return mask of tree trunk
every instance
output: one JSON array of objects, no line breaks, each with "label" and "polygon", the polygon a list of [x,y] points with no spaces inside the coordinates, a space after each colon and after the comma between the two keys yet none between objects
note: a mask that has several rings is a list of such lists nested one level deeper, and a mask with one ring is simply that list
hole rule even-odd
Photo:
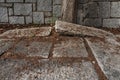
[{"label": "tree trunk", "polygon": [[62,20],[68,22],[74,22],[75,16],[75,1],[77,0],[63,0],[62,11]]}]

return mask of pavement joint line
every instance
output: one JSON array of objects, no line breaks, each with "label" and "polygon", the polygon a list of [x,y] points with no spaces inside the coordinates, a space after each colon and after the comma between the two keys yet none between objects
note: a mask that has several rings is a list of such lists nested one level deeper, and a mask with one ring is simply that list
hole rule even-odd
[{"label": "pavement joint line", "polygon": [[[93,51],[88,43],[87,39],[85,38],[83,38],[86,49],[88,53],[88,57],[89,57],[93,58],[90,60],[94,67],[98,75],[100,80],[108,80],[107,78],[101,69],[94,55],[93,56]],[[92,62],[95,61],[95,63]],[[98,72],[98,70],[99,70],[99,71]],[[103,78],[104,79],[102,79],[102,78]]]}]

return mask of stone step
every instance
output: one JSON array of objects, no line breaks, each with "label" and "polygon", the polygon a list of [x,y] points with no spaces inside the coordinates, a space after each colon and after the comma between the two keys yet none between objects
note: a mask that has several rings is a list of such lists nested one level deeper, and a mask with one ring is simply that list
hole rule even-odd
[{"label": "stone step", "polygon": [[29,37],[42,36],[49,36],[51,34],[52,28],[50,27],[41,27],[37,28],[33,28],[19,29],[9,30],[0,35],[0,37],[14,38],[15,37]]},{"label": "stone step", "polygon": [[101,38],[110,37],[115,38],[115,37],[112,33],[104,31],[104,30],[99,29],[91,27],[84,26],[75,24],[62,21],[56,21],[55,26],[54,25],[56,32],[57,32],[61,34],[68,35],[73,35],[86,36],[100,37]]}]

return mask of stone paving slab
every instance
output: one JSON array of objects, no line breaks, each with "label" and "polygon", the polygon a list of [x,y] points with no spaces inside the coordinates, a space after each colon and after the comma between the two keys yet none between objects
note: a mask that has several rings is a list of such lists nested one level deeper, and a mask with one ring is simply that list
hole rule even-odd
[{"label": "stone paving slab", "polygon": [[53,57],[88,57],[88,54],[84,44],[84,42],[82,38],[79,38],[75,39],[71,37],[69,38],[65,37],[67,38],[64,40],[62,40],[55,44],[53,52]]},{"label": "stone paving slab", "polygon": [[115,41],[116,40],[111,39],[103,41],[99,39],[95,38],[97,39],[87,38],[86,40],[88,43],[98,63],[105,75],[107,76],[108,80],[120,80],[120,43]]},{"label": "stone paving slab", "polygon": [[18,41],[18,44],[16,44],[14,49],[12,50],[13,52],[13,54],[20,54],[18,55],[22,54],[26,55],[28,57],[39,57],[48,58],[50,52],[51,46],[52,48],[52,43],[50,42],[40,42],[36,41],[30,42],[24,41],[20,41],[19,43]]},{"label": "stone paving slab", "polygon": [[84,36],[90,36],[94,37],[107,38],[105,37],[115,38],[115,37],[112,33],[99,29],[91,27],[83,26],[84,25],[79,25],[75,24],[62,21],[56,21],[55,26],[55,31],[61,34],[67,35],[71,35]]},{"label": "stone paving slab", "polygon": [[6,37],[10,38],[19,37],[28,37],[41,36],[49,36],[51,33],[52,28],[50,27],[40,27],[38,28],[33,28],[19,29],[9,30],[0,35],[0,37]]},{"label": "stone paving slab", "polygon": [[13,47],[14,42],[12,40],[8,40],[2,39],[0,41],[0,55],[1,55],[5,52],[12,47]]},{"label": "stone paving slab", "polygon": [[94,69],[93,65],[88,61],[76,62],[72,63],[68,61],[61,62],[60,60],[60,62],[56,60],[50,60],[42,59],[44,60],[39,60],[38,65],[39,66],[35,66],[31,64],[32,62],[27,63],[30,68],[28,69],[20,70],[20,71],[16,69],[24,67],[25,64],[26,66],[26,61],[22,60],[0,60],[0,72],[3,74],[0,74],[0,79],[5,80],[99,80],[96,72]]},{"label": "stone paving slab", "polygon": [[18,77],[21,76],[17,73],[19,73],[18,69],[24,66],[27,62],[24,60],[19,60],[5,59],[0,59],[0,80],[18,80]]}]

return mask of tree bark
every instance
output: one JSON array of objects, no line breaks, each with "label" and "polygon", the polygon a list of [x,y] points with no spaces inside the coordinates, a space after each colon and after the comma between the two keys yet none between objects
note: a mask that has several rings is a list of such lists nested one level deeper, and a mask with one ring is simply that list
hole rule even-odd
[{"label": "tree bark", "polygon": [[63,0],[62,9],[62,20],[64,21],[73,23],[75,18],[75,1],[77,0]]}]

